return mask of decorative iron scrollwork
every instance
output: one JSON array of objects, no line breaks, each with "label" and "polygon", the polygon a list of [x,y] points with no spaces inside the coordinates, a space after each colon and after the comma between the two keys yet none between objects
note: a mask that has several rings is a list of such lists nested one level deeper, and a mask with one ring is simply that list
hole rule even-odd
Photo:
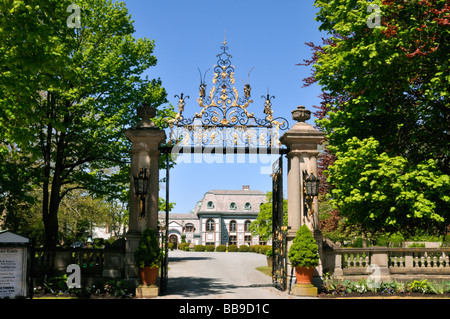
[{"label": "decorative iron scrollwork", "polygon": [[[178,107],[179,111],[175,118],[168,121],[171,129],[171,139],[187,146],[189,143],[198,145],[201,140],[203,145],[215,144],[223,146],[235,145],[248,146],[255,143],[260,146],[277,147],[281,145],[279,141],[279,130],[286,130],[289,126],[288,121],[283,118],[274,119],[271,101],[274,97],[267,95],[264,107],[265,118],[259,119],[246,109],[253,101],[251,97],[251,87],[248,82],[252,68],[248,74],[247,84],[244,81],[244,95],[240,96],[235,86],[234,67],[231,63],[232,56],[228,53],[228,47],[225,40],[221,48],[222,52],[217,55],[217,64],[213,66],[214,74],[212,81],[213,86],[207,95],[204,77],[209,69],[202,75],[200,70],[200,79],[199,96],[196,100],[202,109],[194,117],[185,119],[181,114],[184,110],[186,97],[175,95],[179,98]],[[249,128],[253,128],[252,133],[246,132]]]}]

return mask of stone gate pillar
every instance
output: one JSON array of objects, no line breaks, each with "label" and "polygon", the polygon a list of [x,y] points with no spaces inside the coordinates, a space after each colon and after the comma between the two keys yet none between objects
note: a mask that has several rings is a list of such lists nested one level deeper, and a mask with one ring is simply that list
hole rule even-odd
[{"label": "stone gate pillar", "polygon": [[[158,222],[159,175],[159,159],[160,153],[159,148],[160,144],[166,140],[166,136],[165,132],[157,127],[150,119],[156,116],[156,109],[147,104],[142,104],[144,105],[138,108],[137,113],[142,120],[133,127],[125,131],[126,137],[132,142],[131,151],[130,187],[129,210],[129,227],[126,238],[125,278],[137,281],[138,277],[138,271],[134,264],[134,253],[136,250],[142,233],[145,229],[151,228],[157,232]],[[135,195],[134,178],[138,174],[141,169],[146,169],[148,178],[148,188],[143,212],[141,212],[140,198]]]},{"label": "stone gate pillar", "polygon": [[[280,139],[281,143],[287,146],[290,150],[287,156],[288,160],[287,194],[288,206],[288,220],[287,249],[289,249],[298,229],[301,225],[306,224],[312,232],[318,243],[320,253],[322,246],[322,237],[319,229],[318,208],[318,200],[316,197],[313,202],[313,214],[307,214],[304,203],[303,180],[303,173],[313,173],[317,177],[317,171],[318,143],[323,140],[324,134],[306,122],[311,116],[311,112],[303,106],[299,106],[296,110],[292,111],[292,118],[298,122],[294,124],[291,129],[284,133]],[[316,276],[321,276],[321,265],[317,269]]]}]

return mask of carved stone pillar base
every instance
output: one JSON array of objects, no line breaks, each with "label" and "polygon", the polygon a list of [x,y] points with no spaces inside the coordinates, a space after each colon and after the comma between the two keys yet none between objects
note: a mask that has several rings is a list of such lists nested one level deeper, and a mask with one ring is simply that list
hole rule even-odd
[{"label": "carved stone pillar base", "polygon": [[159,287],[156,285],[148,285],[150,286],[144,285],[139,285],[136,289],[136,298],[142,298],[146,299],[149,298],[153,298],[158,297],[159,293]]},{"label": "carved stone pillar base", "polygon": [[297,284],[292,288],[291,293],[292,295],[301,296],[305,296],[316,297],[318,294],[318,288],[311,284]]}]

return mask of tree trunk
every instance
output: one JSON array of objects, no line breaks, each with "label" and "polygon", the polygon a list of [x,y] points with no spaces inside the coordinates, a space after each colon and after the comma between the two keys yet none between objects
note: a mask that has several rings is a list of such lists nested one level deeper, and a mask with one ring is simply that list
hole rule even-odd
[{"label": "tree trunk", "polygon": [[[63,171],[63,158],[65,133],[54,133],[52,125],[48,123],[46,135],[46,142],[43,148],[45,166],[44,167],[43,200],[43,218],[45,230],[45,247],[48,249],[54,249],[58,243],[58,233],[59,229],[58,220],[58,212],[61,201],[61,192],[62,182],[61,175]],[[52,106],[49,113],[47,115],[49,119],[54,119],[53,111],[54,101],[50,93],[48,95],[48,103]],[[56,155],[54,159],[52,159],[52,139],[56,138]],[[51,163],[54,163],[53,177],[51,178]],[[50,182],[51,184],[51,190],[49,190]]]}]

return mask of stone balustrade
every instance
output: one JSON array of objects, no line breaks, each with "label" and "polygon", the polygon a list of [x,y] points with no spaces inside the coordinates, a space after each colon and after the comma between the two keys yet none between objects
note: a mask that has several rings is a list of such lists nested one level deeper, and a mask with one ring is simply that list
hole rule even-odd
[{"label": "stone balustrade", "polygon": [[35,280],[40,279],[67,274],[67,268],[71,263],[80,266],[81,276],[83,277],[123,278],[124,270],[124,259],[125,255],[123,247],[115,247],[113,248],[100,249],[78,248],[59,248],[52,250],[46,250],[42,248],[35,248],[32,269],[32,276]]},{"label": "stone balustrade", "polygon": [[417,277],[426,278],[432,278],[450,280],[450,247],[432,248],[398,248],[378,247],[356,248],[344,248],[343,247],[328,247],[323,250],[322,259],[324,273],[330,273],[334,279],[358,279],[366,278],[371,275],[379,275],[382,281],[387,281],[396,279]]}]

